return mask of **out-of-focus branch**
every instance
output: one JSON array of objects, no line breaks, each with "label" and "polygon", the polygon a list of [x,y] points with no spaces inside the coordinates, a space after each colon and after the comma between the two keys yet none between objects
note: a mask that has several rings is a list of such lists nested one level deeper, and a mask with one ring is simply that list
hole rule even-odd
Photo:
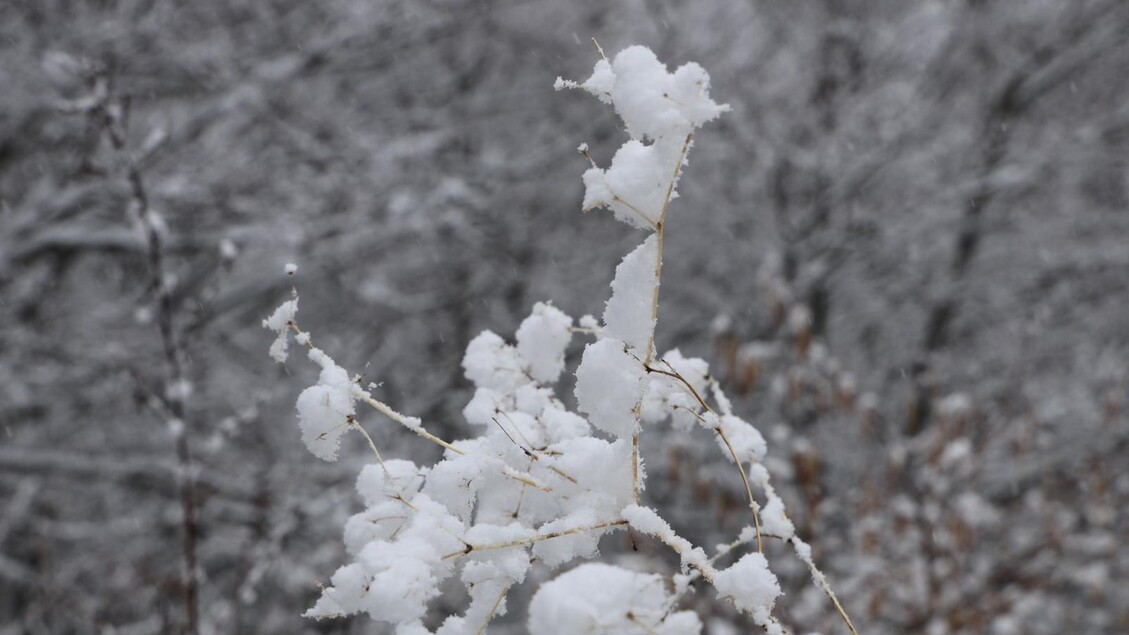
[{"label": "out-of-focus branch", "polygon": [[118,155],[124,159],[130,196],[128,212],[139,225],[143,234],[150,275],[150,284],[156,295],[156,316],[165,363],[164,399],[171,415],[169,425],[176,442],[178,491],[182,508],[182,557],[185,570],[184,577],[185,632],[194,635],[199,632],[196,548],[198,530],[194,470],[187,432],[188,422],[187,400],[190,390],[184,371],[182,346],[174,323],[175,313],[171,282],[165,271],[165,257],[161,223],[151,205],[141,166],[163,143],[166,137],[163,131],[155,130],[140,149],[131,149],[128,144],[127,131],[130,102],[127,98],[116,98],[109,77],[99,76],[89,99],[80,101],[79,107],[100,129]]}]

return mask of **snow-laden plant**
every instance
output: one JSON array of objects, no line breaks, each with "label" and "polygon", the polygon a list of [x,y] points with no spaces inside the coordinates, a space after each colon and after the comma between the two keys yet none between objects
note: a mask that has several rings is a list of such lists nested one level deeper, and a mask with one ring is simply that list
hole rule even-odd
[{"label": "snow-laden plant", "polygon": [[[805,544],[797,536],[763,464],[767,446],[759,430],[737,416],[703,360],[683,357],[676,349],[657,356],[654,341],[662,264],[665,219],[697,128],[729,110],[709,99],[709,75],[698,64],[689,63],[670,73],[649,49],[635,46],[597,62],[592,76],[582,83],[557,79],[556,88],[582,88],[616,109],[630,136],[604,170],[580,147],[592,166],[584,174],[584,209],[607,208],[620,220],[648,232],[643,242],[618,265],[601,324],[589,315],[575,321],[553,305],[539,302],[517,330],[513,344],[487,330],[471,340],[461,366],[477,391],[462,413],[477,434],[461,440],[445,441],[427,431],[421,419],[403,415],[374,397],[362,381],[335,363],[296,322],[297,292],[263,323],[279,335],[270,350],[276,361],[286,361],[291,332],[321,370],[317,384],[303,390],[296,403],[302,440],[317,458],[335,461],[342,434],[355,429],[368,439],[377,461],[363,468],[355,485],[367,508],[346,522],[343,541],[353,561],[338,569],[307,617],[320,618],[362,613],[396,626],[398,635],[428,634],[421,622],[443,583],[457,575],[471,598],[464,614],[448,616],[436,632],[440,635],[482,634],[493,616],[503,613],[508,590],[524,581],[535,562],[552,570],[575,560],[594,558],[602,535],[629,527],[668,546],[680,556],[681,570],[671,581],[605,564],[581,564],[540,587],[529,606],[529,628],[535,634],[597,633],[682,635],[699,634],[703,625],[695,613],[675,610],[680,596],[701,578],[769,633],[785,632],[772,613],[781,589],[762,551],[762,539],[772,537],[789,543],[854,632]],[[749,527],[713,556],[674,532],[658,511],[641,505],[645,476],[639,454],[640,433],[667,420],[677,427],[702,426],[716,437],[721,453],[735,464],[751,510]],[[442,459],[431,467],[383,457],[358,422],[357,403],[368,406],[445,450]],[[565,368],[565,351],[576,334],[591,337],[576,371],[575,395],[579,412],[568,411],[553,389]],[[738,550],[748,551],[728,567],[717,568],[720,557]]]}]

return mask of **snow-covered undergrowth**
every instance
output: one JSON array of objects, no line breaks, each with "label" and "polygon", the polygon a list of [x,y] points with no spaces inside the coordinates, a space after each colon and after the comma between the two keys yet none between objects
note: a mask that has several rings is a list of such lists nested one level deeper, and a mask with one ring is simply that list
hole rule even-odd
[{"label": "snow-covered undergrowth", "polygon": [[[601,536],[629,527],[666,545],[680,557],[681,571],[669,580],[600,563],[582,563],[540,587],[529,606],[529,629],[538,634],[598,633],[683,635],[700,634],[703,625],[695,613],[677,610],[678,601],[696,581],[703,580],[769,633],[785,632],[772,613],[781,589],[761,548],[768,537],[788,542],[853,630],[812,558],[810,548],[798,538],[763,464],[767,448],[760,431],[736,415],[704,360],[684,357],[675,349],[659,356],[654,345],[663,253],[664,223],[696,129],[729,109],[710,100],[708,73],[692,62],[670,73],[650,50],[636,46],[597,63],[591,77],[582,83],[558,79],[556,87],[583,89],[616,109],[631,138],[622,145],[606,169],[597,166],[583,145],[579,149],[593,164],[584,174],[584,209],[609,208],[619,220],[647,232],[644,241],[618,265],[602,321],[586,316],[577,321],[549,303],[537,303],[510,342],[487,330],[470,341],[462,366],[477,392],[462,412],[470,425],[467,438],[448,441],[432,435],[420,419],[403,415],[373,397],[368,387],[334,362],[297,323],[297,293],[263,323],[278,334],[270,355],[285,362],[291,335],[321,369],[317,384],[304,390],[296,401],[302,440],[317,458],[335,461],[343,434],[357,429],[371,444],[377,460],[362,470],[355,485],[367,508],[347,521],[343,539],[353,561],[339,568],[307,617],[322,618],[361,613],[396,626],[397,635],[429,634],[422,621],[445,581],[458,577],[471,599],[464,613],[445,618],[438,635],[482,634],[493,617],[505,612],[507,591],[524,581],[534,565],[557,569],[576,560],[595,558]],[[639,455],[639,437],[647,428],[667,424],[684,427],[701,426],[710,432],[744,484],[750,509],[748,528],[712,555],[675,533],[658,511],[640,504],[646,480]],[[445,450],[442,460],[429,467],[383,457],[358,423],[357,403],[368,406]],[[577,413],[568,410],[553,391],[565,368],[565,351],[575,336],[590,338],[576,372]],[[726,555],[742,553],[727,569],[716,564]]]}]

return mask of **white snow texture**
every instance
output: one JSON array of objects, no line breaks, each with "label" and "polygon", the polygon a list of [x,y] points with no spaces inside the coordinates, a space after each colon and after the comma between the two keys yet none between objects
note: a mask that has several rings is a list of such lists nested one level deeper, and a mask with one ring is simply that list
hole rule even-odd
[{"label": "white snow texture", "polygon": [[[576,330],[573,319],[549,303],[536,303],[511,342],[488,330],[470,341],[461,365],[476,391],[463,411],[470,434],[462,440],[439,440],[419,419],[402,415],[380,401],[324,352],[296,325],[297,293],[262,323],[278,335],[270,353],[285,362],[290,329],[321,370],[316,383],[298,395],[297,410],[302,442],[319,459],[336,460],[342,434],[357,424],[356,402],[369,405],[410,432],[443,446],[444,456],[430,467],[380,456],[361,470],[355,486],[365,508],[345,522],[344,542],[352,561],[339,568],[307,617],[323,618],[360,613],[393,625],[398,635],[430,635],[422,620],[447,583],[461,582],[471,599],[464,613],[447,617],[435,635],[482,634],[493,617],[506,611],[506,591],[523,582],[535,562],[551,570],[597,554],[601,536],[628,526],[679,553],[683,570],[675,582],[680,594],[699,573],[714,582],[717,592],[768,630],[778,628],[770,614],[781,590],[763,555],[751,552],[720,572],[703,550],[676,534],[656,510],[637,504],[646,479],[632,436],[667,419],[684,428],[700,422],[698,434],[725,435],[738,461],[749,464],[750,481],[769,495],[763,514],[765,527],[788,539],[794,531],[761,463],[767,448],[758,430],[735,415],[704,361],[673,351],[655,358],[654,344],[663,223],[694,129],[728,109],[708,98],[709,77],[697,64],[687,64],[670,73],[645,47],[629,47],[610,60],[601,60],[583,84],[558,80],[557,87],[582,88],[615,108],[632,138],[623,144],[606,170],[594,166],[584,174],[585,208],[609,207],[618,219],[653,232],[617,266],[601,328],[587,315]],[[695,613],[677,610],[661,576],[590,562],[567,571],[539,588],[529,607],[529,629],[538,634],[699,635],[703,626]],[[584,347],[576,373],[575,395],[579,413],[569,411],[553,392],[564,371],[574,331],[595,338]],[[749,545],[757,536],[746,530],[737,544]],[[706,405],[710,394],[720,413]]]}]

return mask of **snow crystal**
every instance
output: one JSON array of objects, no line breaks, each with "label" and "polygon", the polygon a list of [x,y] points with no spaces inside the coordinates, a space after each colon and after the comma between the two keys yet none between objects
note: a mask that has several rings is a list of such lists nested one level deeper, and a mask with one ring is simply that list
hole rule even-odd
[{"label": "snow crystal", "polygon": [[591,77],[581,84],[558,79],[555,88],[582,88],[606,103],[613,104],[632,138],[620,147],[607,170],[594,166],[582,175],[585,188],[583,210],[608,207],[619,220],[637,227],[657,229],[669,201],[677,196],[674,188],[690,142],[690,132],[727,110],[727,106],[715,104],[708,96],[709,77],[697,64],[686,64],[671,74],[648,48],[636,46],[621,51],[612,62],[598,61]]},{"label": "snow crystal", "polygon": [[499,414],[497,423],[495,427],[498,431],[507,436],[507,441],[511,444],[517,444],[523,448],[540,447],[546,444],[541,426],[534,417],[524,412],[516,411],[504,411]]},{"label": "snow crystal", "polygon": [[295,317],[298,307],[298,298],[296,297],[283,303],[267,318],[262,321],[263,327],[277,333],[277,337],[270,347],[269,354],[277,363],[284,363],[288,356],[288,327]]},{"label": "snow crystal", "polygon": [[625,507],[621,513],[624,519],[629,523],[631,527],[644,534],[653,536],[669,546],[680,555],[683,572],[687,572],[694,568],[703,571],[711,571],[711,566],[705,552],[701,548],[695,547],[686,539],[675,534],[667,522],[660,517],[654,510],[633,504]]},{"label": "snow crystal", "polygon": [[305,389],[298,397],[296,406],[302,438],[309,451],[322,460],[335,461],[338,453],[340,438],[350,427],[349,419],[355,414],[352,384],[346,371],[319,349],[311,348],[308,356],[322,367],[318,383]]},{"label": "snow crystal", "polygon": [[530,374],[534,380],[544,383],[555,383],[564,367],[564,354],[571,337],[573,319],[551,305],[539,302],[535,304],[532,313],[521,324],[516,333],[517,350],[529,366]]},{"label": "snow crystal", "polygon": [[[765,439],[755,427],[734,415],[724,415],[718,418],[720,428],[724,433],[739,460],[756,463],[762,461],[767,451],[767,447]],[[728,456],[728,449],[719,437],[719,443],[723,452]]]},{"label": "snow crystal", "polygon": [[798,538],[793,538],[792,541],[795,553],[801,561],[810,566],[812,562],[812,551],[810,545]]},{"label": "snow crystal", "polygon": [[365,547],[359,555],[359,562],[368,570],[373,572],[364,597],[360,603],[360,609],[366,612],[375,620],[396,623],[422,618],[426,612],[426,603],[438,595],[439,590],[429,561],[439,560],[440,555],[432,544],[421,539],[401,539],[394,543],[374,542]]},{"label": "snow crystal", "polygon": [[551,404],[546,406],[540,414],[540,419],[545,427],[549,442],[554,443],[588,435],[592,431],[589,423],[582,417],[564,409],[557,404]]},{"label": "snow crystal", "polygon": [[[505,526],[484,524],[479,523],[467,530],[464,539],[472,545],[497,545],[529,540],[536,534],[533,530],[518,523],[513,523]],[[516,546],[511,549],[521,549]],[[497,548],[491,551],[499,551]]]},{"label": "snow crystal", "polygon": [[661,537],[674,535],[670,525],[657,514],[653,509],[636,505],[629,505],[622,510],[623,517],[633,529],[647,535]]},{"label": "snow crystal", "polygon": [[643,356],[654,334],[655,318],[653,311],[658,282],[656,277],[657,239],[652,234],[638,247],[627,255],[617,267],[615,276],[611,284],[612,294],[606,305],[604,315],[605,333],[607,337],[621,340],[636,350],[638,356]]},{"label": "snow crystal", "polygon": [[609,207],[618,220],[636,227],[654,229],[660,219],[670,186],[670,182],[678,166],[679,154],[671,156],[653,145],[649,146],[633,139],[622,145],[613,157],[611,165],[605,170],[594,166],[583,173],[582,179],[586,189],[582,207],[585,211],[601,207]]},{"label": "snow crystal", "polygon": [[615,84],[616,77],[611,65],[607,60],[602,59],[596,63],[592,75],[580,86],[607,104],[612,104],[612,99],[611,94]]},{"label": "snow crystal", "polygon": [[755,463],[747,467],[747,477],[751,485],[758,488],[766,489],[770,481],[770,476],[768,470],[762,463]]},{"label": "snow crystal", "polygon": [[508,344],[498,335],[490,331],[483,331],[470,342],[462,363],[466,377],[478,387],[484,387],[505,392],[527,382],[523,367],[523,361],[517,350]]},{"label": "snow crystal", "polygon": [[396,420],[408,429],[414,432],[419,433],[423,431],[422,420],[418,417],[408,416],[406,417],[400,417]]},{"label": "snow crystal", "polygon": [[789,539],[795,534],[794,524],[788,517],[785,511],[784,503],[780,497],[773,493],[769,496],[766,504],[759,513],[763,534]]},{"label": "snow crystal", "polygon": [[644,420],[650,423],[656,423],[670,416],[674,425],[682,429],[689,429],[699,420],[692,414],[700,409],[700,404],[686,384],[688,383],[699,396],[704,396],[708,383],[708,363],[699,358],[685,358],[676,348],[664,354],[653,366],[659,369],[679,375],[686,383],[675,377],[660,373],[654,373],[650,375],[646,394],[642,403]]},{"label": "snow crystal", "polygon": [[391,459],[379,464],[370,464],[363,467],[357,479],[356,489],[367,505],[374,506],[386,501],[387,499],[399,496],[410,500],[415,493],[419,491],[424,479],[424,473],[411,461],[399,459]]},{"label": "snow crystal", "polygon": [[[505,556],[488,561],[473,561],[466,563],[461,576],[462,581],[469,587],[476,587],[482,585],[489,585],[497,588],[522,583],[530,567],[530,561],[523,549],[505,550]],[[473,595],[473,588],[468,588]],[[499,614],[505,614],[503,609]],[[496,596],[496,592],[489,595]]]},{"label": "snow crystal", "polygon": [[641,635],[649,633],[664,635],[699,635],[702,625],[695,614],[687,612],[674,613],[663,620],[669,597],[659,575],[638,573],[606,564],[588,563],[567,572],[542,586],[535,595],[529,606],[529,632],[541,635],[570,635],[581,633],[596,635]]},{"label": "snow crystal", "polygon": [[350,551],[356,552],[356,562],[339,569],[315,606],[305,614],[309,617],[324,617],[361,612],[366,612],[375,620],[396,624],[416,622],[426,614],[427,603],[439,594],[439,582],[453,574],[454,564],[442,557],[463,547],[457,536],[465,531],[465,526],[442,506],[421,493],[414,498],[411,506],[394,504],[390,501],[370,510],[371,516],[358,519],[372,524],[386,520],[400,523],[389,533],[385,530],[373,530],[373,538],[357,551],[357,546],[365,536],[365,530],[356,528],[357,519],[347,534]]},{"label": "snow crystal", "polygon": [[348,429],[348,416],[353,414],[353,405],[346,391],[342,391],[333,386],[319,384],[306,389],[300,394],[296,404],[303,441],[311,453],[326,461],[336,461],[341,435]]},{"label": "snow crystal", "polygon": [[581,363],[576,372],[577,379],[575,393],[579,409],[588,415],[592,424],[603,431],[617,437],[629,437],[638,429],[634,410],[642,395],[643,383],[643,370],[640,362],[625,352],[623,342],[613,339],[602,339],[588,345],[585,349]]},{"label": "snow crystal", "polygon": [[606,517],[617,514],[633,497],[630,463],[631,445],[630,440],[619,440],[612,443],[593,437],[580,437],[556,443],[551,449],[561,454],[553,458],[553,465],[576,480],[576,490],[590,492],[586,497],[578,493],[572,497],[579,508],[581,503],[589,508]]},{"label": "snow crystal", "polygon": [[[622,50],[610,63],[603,59],[596,63],[591,78],[578,85],[606,103],[613,103],[632,137],[656,139],[666,135],[684,135],[728,110],[728,106],[715,104],[708,96],[709,76],[698,64],[689,63],[679,67],[672,75],[648,47],[634,46]],[[557,81],[557,87],[576,87],[575,83]]]},{"label": "snow crystal", "polygon": [[551,405],[554,400],[552,389],[548,388],[539,387],[533,384],[526,384],[526,385],[518,387],[513,396],[513,400],[517,410],[523,413],[536,416],[540,414],[543,409]]},{"label": "snow crystal", "polygon": [[489,457],[474,452],[476,442],[463,442],[459,445],[467,450],[467,454],[444,459],[432,468],[422,489],[423,493],[435,500],[442,501],[451,512],[463,520],[469,519],[478,488],[483,484],[480,477],[491,461]]},{"label": "snow crystal", "polygon": [[478,388],[472,398],[464,408],[463,415],[467,422],[476,425],[491,426],[497,415],[502,398],[501,393],[487,388]]},{"label": "snow crystal", "polygon": [[[599,539],[609,530],[606,528],[598,530],[588,530],[562,535],[535,543],[532,552],[546,567],[555,568],[577,558],[592,558],[597,555]],[[540,525],[538,532],[542,535],[564,532],[579,527],[586,527],[598,524],[600,517],[591,509],[582,509],[577,512],[553,521]]]},{"label": "snow crystal", "polygon": [[371,580],[360,564],[354,563],[339,568],[331,578],[332,587],[324,592],[314,606],[303,614],[304,617],[319,619],[330,617],[337,617],[361,611],[361,602],[366,592],[366,587]]},{"label": "snow crystal", "polygon": [[350,517],[346,522],[344,529],[344,541],[347,553],[355,556],[368,544],[375,541],[392,539],[408,520],[407,515],[408,511],[403,504],[397,501],[388,500]]},{"label": "snow crystal", "polygon": [[720,596],[730,598],[737,608],[753,616],[755,621],[759,624],[767,623],[776,600],[782,593],[776,577],[770,570],[767,561],[761,553],[751,553],[744,556],[730,567],[717,573],[714,580],[714,584]]}]

